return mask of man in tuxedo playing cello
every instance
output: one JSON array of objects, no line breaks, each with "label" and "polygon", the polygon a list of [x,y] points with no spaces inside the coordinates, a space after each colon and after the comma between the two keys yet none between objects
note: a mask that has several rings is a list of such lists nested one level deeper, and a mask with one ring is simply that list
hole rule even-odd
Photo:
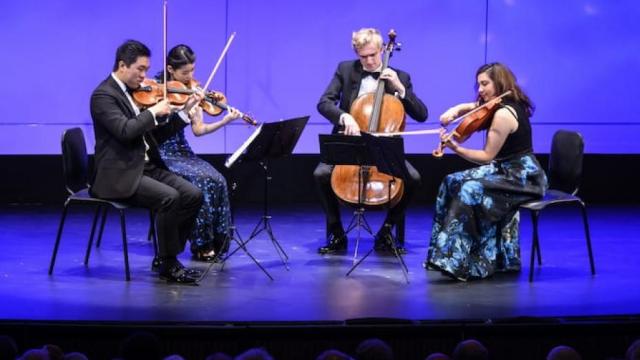
[{"label": "man in tuxedo playing cello", "polygon": [[[428,118],[427,106],[414,94],[409,74],[397,69],[387,68],[381,72],[382,66],[383,42],[380,32],[372,28],[364,28],[352,34],[352,46],[359,60],[345,61],[340,63],[330,83],[321,97],[317,106],[318,111],[333,124],[333,134],[343,130],[345,135],[359,135],[361,129],[349,112],[352,104],[357,97],[375,91],[379,80],[386,81],[385,92],[392,94],[396,94],[404,107],[405,112],[416,121],[423,122]],[[327,217],[329,236],[328,243],[317,250],[321,254],[332,254],[347,251],[347,238],[342,225],[337,198],[331,187],[331,174],[334,166],[320,162],[314,172],[314,176],[323,208]],[[419,187],[421,179],[419,174],[411,164],[405,161],[411,177],[406,180],[403,198],[387,213],[384,223],[375,236],[375,251],[388,251],[393,238],[390,230],[401,218],[415,190]],[[395,244],[403,251],[403,244]]]},{"label": "man in tuxedo playing cello", "polygon": [[90,105],[95,135],[95,172],[90,190],[92,195],[99,198],[123,200],[134,205],[150,208],[155,212],[158,242],[158,253],[152,264],[152,269],[159,272],[161,278],[170,282],[185,283],[194,283],[201,274],[198,270],[185,268],[177,259],[177,255],[184,249],[185,241],[202,202],[202,194],[199,189],[187,181],[167,170],[157,149],[157,145],[189,123],[188,111],[202,100],[203,94],[197,93],[192,95],[180,112],[174,112],[167,99],[162,100],[144,110],[140,109],[130,93],[141,85],[149,68],[150,50],[143,44],[134,40],[128,40],[117,49],[113,71],[92,93]]}]

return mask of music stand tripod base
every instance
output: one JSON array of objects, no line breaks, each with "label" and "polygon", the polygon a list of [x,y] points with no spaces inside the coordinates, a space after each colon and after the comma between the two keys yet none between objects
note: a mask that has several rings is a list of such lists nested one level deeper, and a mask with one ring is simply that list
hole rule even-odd
[{"label": "music stand tripod base", "polygon": [[[379,171],[393,177],[388,186],[389,191],[388,198],[391,199],[390,192],[393,178],[404,179],[410,178],[405,164],[403,139],[398,137],[378,137],[362,132],[360,137],[337,135],[320,135],[321,158],[326,159],[325,163],[349,165],[375,165]],[[396,238],[390,244],[394,255],[397,259],[407,283],[409,283],[408,270],[405,262],[396,245]],[[349,269],[345,276],[349,276],[373,251],[373,247]]]},{"label": "music stand tripod base", "polygon": [[269,215],[268,198],[268,186],[271,179],[269,174],[268,159],[284,157],[291,154],[310,116],[296,118],[270,123],[262,123],[247,140],[225,162],[225,167],[230,168],[237,162],[258,162],[264,171],[264,211],[261,218],[246,241],[242,240],[237,232],[233,239],[239,245],[225,259],[227,259],[241,249],[254,261],[269,278],[273,279],[263,266],[251,254],[247,248],[247,244],[263,231],[266,231],[269,237],[286,269],[289,270],[288,262],[289,258],[284,249],[274,236],[270,221],[272,217]]}]

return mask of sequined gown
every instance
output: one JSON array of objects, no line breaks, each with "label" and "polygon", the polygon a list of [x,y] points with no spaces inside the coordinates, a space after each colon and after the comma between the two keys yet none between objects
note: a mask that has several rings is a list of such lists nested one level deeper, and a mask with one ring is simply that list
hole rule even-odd
[{"label": "sequined gown", "polygon": [[165,163],[169,169],[197,186],[203,193],[203,204],[197,216],[196,223],[189,238],[192,253],[214,249],[218,253],[223,245],[230,223],[230,208],[226,180],[213,166],[195,155],[186,139],[184,129],[159,146],[160,153]]},{"label": "sequined gown", "polygon": [[521,266],[519,236],[519,204],[542,196],[547,187],[546,175],[532,152],[531,142],[531,131],[528,117],[520,104],[510,104],[518,113],[519,129],[508,137],[496,160],[488,164],[448,175],[442,182],[437,196],[431,237],[425,264],[427,268],[438,270],[449,276],[459,280],[475,279],[488,277],[499,271],[519,271]]}]

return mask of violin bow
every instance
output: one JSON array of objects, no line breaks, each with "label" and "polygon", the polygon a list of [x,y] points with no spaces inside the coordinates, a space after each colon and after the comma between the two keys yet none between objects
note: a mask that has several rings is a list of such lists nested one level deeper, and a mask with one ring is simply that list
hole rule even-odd
[{"label": "violin bow", "polygon": [[163,0],[163,85],[164,83],[163,90],[163,99],[166,100],[167,98],[167,0]]},{"label": "violin bow", "polygon": [[234,31],[229,38],[227,42],[210,75],[207,81],[202,88],[204,90],[208,89],[209,86],[212,81],[214,76],[218,69],[230,46],[236,34]]},{"label": "violin bow", "polygon": [[386,137],[402,135],[402,136],[407,135],[419,135],[434,134],[438,134],[440,133],[440,129],[426,129],[424,130],[407,131],[397,132],[386,132],[372,133],[371,135],[377,136],[380,137]]}]

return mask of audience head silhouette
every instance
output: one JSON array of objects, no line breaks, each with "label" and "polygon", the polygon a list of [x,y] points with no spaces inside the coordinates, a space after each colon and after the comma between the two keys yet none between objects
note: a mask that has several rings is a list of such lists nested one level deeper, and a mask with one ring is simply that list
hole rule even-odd
[{"label": "audience head silhouette", "polygon": [[451,358],[447,355],[443,353],[434,353],[430,355],[424,360],[451,360]]},{"label": "audience head silhouette", "polygon": [[43,349],[30,349],[25,352],[19,359],[20,360],[49,360],[49,356],[47,351]]},{"label": "audience head silhouette", "polygon": [[393,352],[391,348],[387,343],[382,340],[374,338],[362,341],[358,346],[356,350],[356,360],[390,360],[394,359]]},{"label": "audience head silhouette", "polygon": [[455,347],[452,358],[455,360],[487,360],[489,357],[488,351],[483,344],[476,340],[471,339],[462,341]]},{"label": "audience head silhouette", "polygon": [[546,360],[580,360],[582,359],[580,355],[576,350],[571,347],[562,345],[555,347],[551,349],[546,358]]},{"label": "audience head silhouette", "polygon": [[625,355],[625,360],[640,360],[640,339],[638,339],[630,345]]},{"label": "audience head silhouette", "polygon": [[43,350],[47,352],[50,360],[63,360],[65,355],[63,350],[59,346],[51,344],[48,344],[44,345]]},{"label": "audience head silhouette", "polygon": [[235,357],[235,360],[273,360],[273,357],[263,348],[252,348]]}]

